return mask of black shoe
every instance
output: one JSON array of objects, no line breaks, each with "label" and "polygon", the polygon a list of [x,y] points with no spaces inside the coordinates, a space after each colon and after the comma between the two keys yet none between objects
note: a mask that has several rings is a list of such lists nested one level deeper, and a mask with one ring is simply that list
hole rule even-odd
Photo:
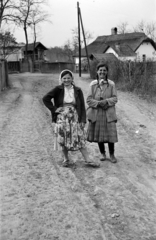
[{"label": "black shoe", "polygon": [[101,155],[100,161],[105,161],[106,159],[106,155],[107,154],[103,153]]},{"label": "black shoe", "polygon": [[69,167],[69,160],[64,159],[64,160],[62,164],[63,167]]},{"label": "black shoe", "polygon": [[91,161],[85,161],[85,164],[89,166],[93,167],[97,168],[95,167],[100,167],[100,163],[95,162]]},{"label": "black shoe", "polygon": [[115,158],[114,154],[110,154],[110,160],[112,163],[116,163],[117,161],[116,156]]}]

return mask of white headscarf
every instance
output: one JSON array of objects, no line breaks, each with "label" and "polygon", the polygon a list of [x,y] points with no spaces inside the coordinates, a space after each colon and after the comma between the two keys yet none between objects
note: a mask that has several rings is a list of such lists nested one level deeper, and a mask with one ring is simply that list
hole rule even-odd
[{"label": "white headscarf", "polygon": [[59,76],[59,85],[63,84],[62,83],[61,76],[63,72],[67,71],[71,73],[73,81],[72,82],[73,85],[75,85],[74,81],[74,77],[72,72],[68,69],[66,69],[62,71]]}]

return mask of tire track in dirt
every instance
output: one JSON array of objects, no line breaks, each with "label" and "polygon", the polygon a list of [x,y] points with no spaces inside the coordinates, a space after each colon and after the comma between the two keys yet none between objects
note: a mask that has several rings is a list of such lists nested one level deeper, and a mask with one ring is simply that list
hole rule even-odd
[{"label": "tire track in dirt", "polygon": [[[134,239],[151,240],[156,240],[156,234],[155,224],[156,216],[156,192],[155,185],[156,177],[155,173],[156,171],[155,162],[151,161],[149,147],[153,150],[153,145],[145,146],[148,142],[145,136],[151,136],[147,128],[143,129],[142,136],[134,134],[134,129],[143,122],[133,120],[123,106],[124,101],[125,107],[128,102],[120,92],[123,102],[119,101],[117,108],[119,116],[118,126],[119,136],[119,142],[116,146],[116,155],[119,160],[117,164],[113,164],[108,161],[101,163],[101,167],[97,169],[86,167],[80,153],[79,152],[71,153],[70,157],[75,163],[71,168],[67,169],[61,167],[62,158],[59,152],[53,151],[53,130],[51,124],[51,118],[49,112],[43,105],[41,99],[44,94],[57,83],[58,75],[44,75],[40,74],[34,75],[20,75],[20,80],[25,87],[25,91],[20,99],[18,108],[13,112],[11,120],[6,129],[8,135],[3,144],[2,174],[3,186],[3,217],[2,240],[7,239],[61,239],[84,239],[99,240],[103,239],[116,240],[130,240]],[[96,144],[92,143],[87,143],[87,147],[91,156],[98,160],[99,156],[99,152]],[[76,84],[82,88],[86,97],[89,82],[81,79],[75,75]],[[129,107],[132,112],[132,108],[133,102],[129,99]],[[144,147],[145,155],[142,150]]]},{"label": "tire track in dirt", "polygon": [[[74,186],[75,189],[82,187],[84,192],[86,192],[95,204],[96,208],[100,208],[100,202],[99,200],[102,196],[101,203],[106,202],[103,207],[103,204],[101,204],[101,210],[103,210],[101,215],[98,213],[102,223],[104,229],[107,237],[111,239],[115,238],[115,236],[119,235],[121,239],[127,239],[135,236],[145,235],[143,228],[147,230],[145,230],[147,236],[149,235],[153,236],[155,233],[154,223],[153,219],[155,219],[155,211],[151,216],[151,209],[156,204],[151,201],[155,199],[155,190],[154,185],[155,181],[152,181],[151,166],[148,171],[148,177],[147,174],[147,170],[146,166],[142,169],[144,174],[140,174],[140,168],[143,163],[137,160],[140,160],[140,155],[138,152],[137,142],[133,144],[134,141],[132,128],[130,122],[130,120],[126,123],[129,129],[130,126],[131,128],[128,132],[126,128],[123,128],[123,124],[119,119],[119,126],[121,134],[121,141],[117,145],[117,152],[119,152],[119,161],[121,157],[122,162],[122,166],[119,166],[116,170],[108,161],[108,168],[102,170],[106,171],[106,175],[102,172],[101,174],[96,169],[97,174],[95,175],[97,176],[103,174],[103,179],[100,179],[101,182],[106,184],[105,188],[109,191],[104,196],[109,196],[109,197],[103,199],[103,190],[103,184],[99,186],[98,181],[93,184],[94,174],[93,170],[89,169],[90,173],[86,176],[88,169],[84,170],[84,166],[80,160],[82,160],[81,154],[74,154],[74,159],[72,155],[72,159],[76,162],[77,168],[75,169],[72,168],[74,173],[76,177],[80,182],[80,184]],[[140,205],[146,209],[144,215],[144,228],[138,221],[138,216],[143,213],[139,209],[137,214],[133,214],[137,211],[131,209],[138,209],[134,205],[138,202],[138,198],[140,201]],[[98,152],[97,146],[93,143],[94,144],[88,144],[88,148],[92,156],[99,157]],[[118,200],[118,197],[114,199],[113,193],[109,195],[109,193],[112,183],[112,189],[114,182],[118,183],[116,187],[117,195],[121,201]],[[124,221],[119,221],[119,217],[115,218],[111,218],[115,211],[123,211],[123,214],[121,218]],[[125,149],[123,149],[124,144],[130,142],[127,153],[129,157],[125,160]],[[87,89],[84,87],[85,83],[81,81],[77,81],[78,86],[83,86],[83,90],[86,98]],[[122,202],[123,206],[119,205],[118,208],[113,208],[114,205],[115,207],[117,202]],[[142,198],[145,190],[145,197],[144,204],[141,204]],[[152,224],[153,221],[153,227],[147,227],[149,219]],[[123,232],[123,237],[120,231],[116,231],[119,227]],[[119,224],[113,228],[114,221]],[[61,176],[65,175],[64,174],[64,169],[62,169]],[[150,203],[146,207],[146,199]],[[124,112],[123,118],[124,120],[126,116]],[[151,197],[150,202],[147,196]],[[108,222],[103,220],[105,219],[109,219]],[[96,196],[96,191],[98,194],[98,199]],[[112,205],[107,204],[112,201]],[[129,205],[125,207],[125,202]],[[132,152],[132,148],[136,150]],[[137,181],[139,182],[135,187]],[[133,161],[130,161],[132,157]],[[135,170],[137,165],[137,171]],[[113,177],[115,173],[116,177]],[[129,206],[132,206],[129,210]],[[121,210],[125,208],[125,211]],[[149,215],[151,219],[147,217]],[[131,197],[133,200],[130,201]],[[123,176],[121,181],[121,176]],[[147,182],[148,179],[149,185]],[[124,187],[121,185],[125,185]],[[87,87],[88,89],[88,82]],[[111,211],[109,210],[114,209]]]},{"label": "tire track in dirt", "polygon": [[53,138],[50,132],[50,125],[47,125],[47,120],[42,109],[40,100],[33,95],[28,93],[26,88],[26,92],[22,91],[22,95],[18,104],[18,108],[15,109],[10,121],[6,128],[6,132],[3,132],[3,137],[7,131],[7,136],[3,138],[2,147],[3,151],[1,152],[2,160],[2,174],[1,178],[3,186],[2,199],[2,240],[7,239],[94,239],[105,239],[101,226],[91,201],[84,195],[82,200],[78,194],[74,194],[69,186],[68,175],[71,175],[69,169],[66,170],[66,176],[63,177],[61,172],[58,172],[59,166],[55,169],[56,164],[52,165],[55,161],[60,160],[60,156],[56,157],[51,153]]},{"label": "tire track in dirt", "polygon": [[[119,203],[116,211],[122,212],[121,222],[119,221],[120,224],[115,229],[110,224],[110,227],[116,236],[118,235],[119,239],[139,239],[141,235],[143,239],[148,239],[148,237],[152,236],[156,239],[156,230],[154,224],[156,217],[156,211],[154,210],[156,205],[156,196],[155,161],[155,157],[154,153],[155,149],[153,136],[150,135],[149,129],[143,129],[141,137],[140,135],[134,134],[135,127],[138,127],[138,120],[140,123],[140,112],[132,118],[128,113],[131,114],[128,109],[126,109],[127,103],[131,105],[130,99],[126,100],[124,97],[122,103],[118,102],[117,112],[119,116],[118,124],[119,138],[119,142],[116,147],[117,156],[119,161],[113,174],[109,168],[109,170],[103,179],[103,183],[107,183],[107,179],[113,183],[107,185],[101,189],[109,189],[103,200],[99,201],[101,204],[101,210],[105,210],[103,213],[104,216],[110,216],[111,206],[107,208],[104,207],[103,202],[106,204],[110,201],[114,200],[113,195],[116,196],[113,204],[115,207],[116,203]],[[137,103],[136,101],[134,106],[132,105],[131,111],[135,115],[134,107]],[[103,193],[98,195],[98,200],[102,197]],[[119,232],[120,226],[124,233]],[[108,195],[113,189],[112,196]],[[90,187],[91,181],[89,182],[87,187]],[[83,83],[83,90],[85,89],[84,85],[87,83]],[[114,184],[116,187],[116,191],[114,191]],[[103,169],[107,172],[107,167]],[[126,108],[123,110],[124,103]],[[103,165],[107,166],[105,161]],[[141,222],[137,221],[142,218]],[[153,155],[150,154],[153,150]],[[94,179],[92,176],[90,180]],[[148,113],[146,117],[147,119]]]},{"label": "tire track in dirt", "polygon": [[[133,129],[127,117],[127,121],[123,122],[119,121],[119,136],[120,134],[122,139],[118,146],[116,152],[118,152],[119,160],[123,161],[121,165],[116,169],[112,164],[104,166],[103,171],[106,171],[106,174],[98,172],[97,176],[102,175],[101,180],[100,178],[101,186],[97,181],[93,183],[94,175],[92,170],[87,174],[88,170],[84,169],[79,162],[81,158],[80,154],[74,155],[77,168],[73,170],[76,178],[80,180],[80,184],[90,197],[95,203],[99,217],[103,223],[105,233],[108,238],[112,239],[118,236],[121,239],[125,239],[138,238],[141,236],[145,235],[144,231],[146,232],[146,236],[155,234],[155,230],[154,221],[156,217],[156,211],[151,216],[153,206],[155,206],[154,200],[155,198],[155,189],[150,186],[156,182],[149,178],[149,185],[147,181],[151,174],[151,169],[149,170],[150,174],[147,179],[147,172],[143,178],[139,168],[143,165],[140,161],[140,153],[138,153],[138,147],[136,147],[137,141],[133,144],[134,138]],[[88,147],[92,156],[99,157],[97,148],[95,144],[88,144]],[[84,87],[85,83],[78,80],[79,86],[83,86],[83,90],[86,95],[87,89]],[[126,147],[130,141],[127,151],[127,158],[125,155],[126,151],[123,147],[127,142]],[[116,182],[116,194],[113,194],[114,189],[113,186]],[[137,221],[139,217],[144,219],[143,223]],[[120,213],[117,218],[113,218],[116,212]],[[122,114],[124,120],[126,120],[126,116],[124,112]],[[103,190],[104,186],[108,191],[107,193]],[[142,206],[146,210],[142,214]],[[112,194],[108,194],[113,187]],[[150,219],[151,226],[147,226]],[[149,202],[148,193],[151,197]],[[129,130],[127,132],[126,126]],[[136,172],[136,166],[138,166],[137,170]],[[118,205],[115,203],[118,202]],[[110,170],[114,169],[114,171]]]}]

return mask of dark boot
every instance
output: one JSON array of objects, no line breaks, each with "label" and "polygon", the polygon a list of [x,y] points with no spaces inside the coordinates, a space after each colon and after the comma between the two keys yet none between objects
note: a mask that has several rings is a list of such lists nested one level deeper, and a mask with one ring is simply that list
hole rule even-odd
[{"label": "dark boot", "polygon": [[100,142],[99,144],[98,142],[98,146],[101,154],[100,161],[105,161],[106,159],[106,154],[105,147],[104,143]]},{"label": "dark boot", "polygon": [[101,153],[101,156],[100,161],[105,161],[106,159],[106,153],[104,152],[105,153]]},{"label": "dark boot", "polygon": [[114,154],[110,154],[110,160],[112,163],[116,163],[117,161],[117,160]]},{"label": "dark boot", "polygon": [[112,163],[116,163],[117,161],[117,160],[114,154],[114,143],[108,143],[109,150],[110,156],[110,160]]}]

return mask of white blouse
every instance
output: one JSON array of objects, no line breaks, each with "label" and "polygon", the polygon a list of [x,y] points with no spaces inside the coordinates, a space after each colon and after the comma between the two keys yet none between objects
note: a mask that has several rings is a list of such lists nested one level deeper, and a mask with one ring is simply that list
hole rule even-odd
[{"label": "white blouse", "polygon": [[64,103],[75,103],[74,90],[73,86],[69,87],[71,88],[64,87]]}]

